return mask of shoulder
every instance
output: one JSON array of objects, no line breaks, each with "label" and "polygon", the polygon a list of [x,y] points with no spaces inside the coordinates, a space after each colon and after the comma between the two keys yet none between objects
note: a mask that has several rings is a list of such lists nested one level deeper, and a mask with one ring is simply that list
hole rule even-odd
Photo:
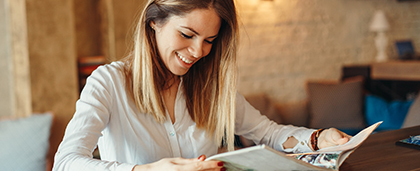
[{"label": "shoulder", "polygon": [[[94,70],[91,75],[87,78],[86,83],[83,88],[81,95],[81,98],[85,97],[88,98],[94,94],[108,95],[111,96],[124,90],[125,86],[125,78],[123,70],[124,66],[124,62],[111,62],[113,63],[103,65]],[[110,98],[112,97],[107,97]]]},{"label": "shoulder", "polygon": [[119,61],[118,62],[114,62],[100,66],[92,72],[90,76],[87,79],[86,86],[94,86],[91,88],[97,88],[101,87],[108,88],[114,88],[123,86],[125,83],[124,67],[124,63]]},{"label": "shoulder", "polygon": [[100,74],[105,75],[116,75],[121,74],[123,73],[124,63],[120,61],[115,61],[117,62],[112,62],[112,63],[99,66],[97,69],[92,72],[92,75]]},{"label": "shoulder", "polygon": [[93,78],[98,80],[99,81],[107,81],[105,82],[114,81],[120,81],[124,79],[124,63],[120,61],[116,61],[118,62],[113,62],[109,64],[107,64],[100,66],[92,72],[91,76],[90,74],[91,79]]}]

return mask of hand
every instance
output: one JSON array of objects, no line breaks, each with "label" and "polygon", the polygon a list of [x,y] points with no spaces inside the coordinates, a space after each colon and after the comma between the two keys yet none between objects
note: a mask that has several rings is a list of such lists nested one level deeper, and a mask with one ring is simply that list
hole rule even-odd
[{"label": "hand", "polygon": [[320,149],[333,146],[341,145],[347,143],[351,137],[351,136],[348,135],[334,128],[330,128],[323,131],[321,133],[318,138],[318,148]]},{"label": "hand", "polygon": [[144,165],[136,165],[133,169],[133,171],[153,170],[172,171],[217,171],[224,170],[223,166],[223,162],[219,161],[204,161],[206,157],[203,155],[198,158],[191,159],[179,158],[165,158],[153,163],[148,164]]}]

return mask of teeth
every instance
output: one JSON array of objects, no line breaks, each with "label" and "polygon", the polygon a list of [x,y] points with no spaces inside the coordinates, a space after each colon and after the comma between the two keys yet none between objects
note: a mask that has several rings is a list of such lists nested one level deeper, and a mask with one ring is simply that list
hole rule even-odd
[{"label": "teeth", "polygon": [[178,53],[177,52],[177,56],[183,61],[188,64],[191,64],[193,61],[187,59],[182,56]]}]

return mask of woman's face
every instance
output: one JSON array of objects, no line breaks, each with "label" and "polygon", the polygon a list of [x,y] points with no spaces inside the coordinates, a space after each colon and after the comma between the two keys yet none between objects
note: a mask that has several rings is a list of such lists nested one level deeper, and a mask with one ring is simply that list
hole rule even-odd
[{"label": "woman's face", "polygon": [[183,16],[171,16],[164,25],[160,25],[153,22],[151,24],[156,33],[156,40],[159,54],[166,66],[174,75],[178,75],[180,76],[185,74],[193,64],[203,57],[207,56],[211,49],[213,42],[218,35],[221,23],[221,19],[213,9],[196,9]]}]

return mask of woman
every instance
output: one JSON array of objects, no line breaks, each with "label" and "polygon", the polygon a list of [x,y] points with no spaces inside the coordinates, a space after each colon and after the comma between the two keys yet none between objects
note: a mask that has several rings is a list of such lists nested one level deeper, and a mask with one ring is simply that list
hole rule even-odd
[{"label": "woman", "polygon": [[[258,144],[266,144],[278,150],[290,152],[304,152],[348,142],[348,136],[334,129],[330,129],[321,132],[310,129],[275,124],[257,111],[240,95],[236,93],[236,49],[238,29],[235,6],[233,0],[149,0],[140,18],[135,37],[134,51],[124,60],[99,67],[89,78],[80,98],[76,104],[76,111],[66,130],[65,136],[56,154],[54,166],[54,170],[199,170],[223,170],[223,163],[219,161],[204,161],[205,156],[215,155],[223,139],[228,150],[233,150],[233,141],[234,133],[242,135]],[[92,152],[98,144],[102,160],[92,160]]]}]

